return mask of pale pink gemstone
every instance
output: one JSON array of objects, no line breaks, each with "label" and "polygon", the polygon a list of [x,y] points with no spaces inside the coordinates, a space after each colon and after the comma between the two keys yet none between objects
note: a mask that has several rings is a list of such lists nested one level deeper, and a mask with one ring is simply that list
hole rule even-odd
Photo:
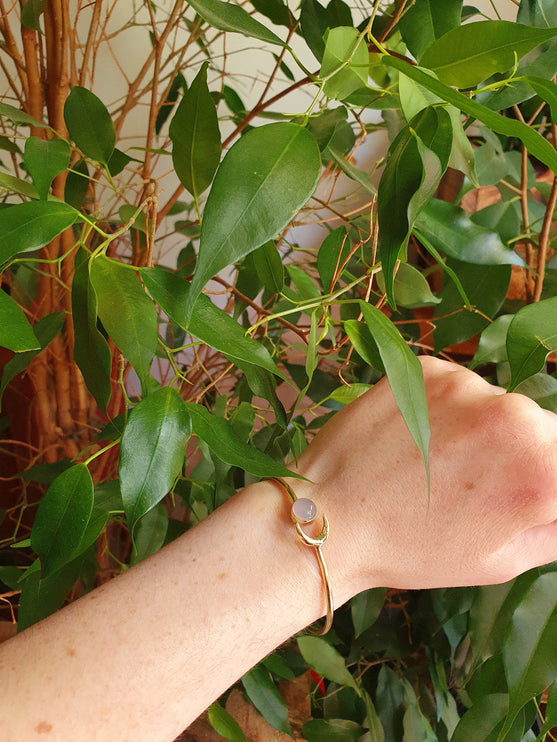
[{"label": "pale pink gemstone", "polygon": [[317,508],[313,501],[307,498],[299,498],[292,504],[292,515],[295,520],[301,523],[309,523],[313,521],[317,513]]}]

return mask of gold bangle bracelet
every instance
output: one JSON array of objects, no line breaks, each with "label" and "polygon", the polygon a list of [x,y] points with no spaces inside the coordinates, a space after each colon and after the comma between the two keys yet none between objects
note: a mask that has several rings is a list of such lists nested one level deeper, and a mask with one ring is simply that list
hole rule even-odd
[{"label": "gold bangle bracelet", "polygon": [[317,509],[313,501],[307,498],[298,498],[292,488],[283,478],[275,477],[268,480],[275,483],[285,492],[289,495],[292,501],[291,517],[295,524],[296,530],[301,541],[306,545],[314,548],[322,576],[326,601],[326,616],[324,626],[316,628],[308,627],[308,631],[316,635],[325,635],[331,627],[333,620],[334,606],[333,595],[327,568],[321,549],[329,534],[329,523],[326,515],[322,516],[323,523],[321,532],[318,537],[312,538],[303,531],[302,524],[311,524],[317,515]]}]

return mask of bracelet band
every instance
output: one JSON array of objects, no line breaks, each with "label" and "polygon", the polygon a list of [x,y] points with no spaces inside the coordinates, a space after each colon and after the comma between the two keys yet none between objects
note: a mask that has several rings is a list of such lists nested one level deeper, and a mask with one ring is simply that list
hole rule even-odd
[{"label": "bracelet band", "polygon": [[292,501],[291,517],[295,524],[296,530],[301,541],[306,545],[314,548],[322,576],[326,601],[326,617],[323,626],[316,628],[308,627],[308,631],[316,635],[325,635],[331,627],[333,620],[334,606],[333,595],[327,568],[321,549],[329,534],[329,523],[326,515],[322,516],[323,524],[321,532],[318,537],[312,538],[303,531],[302,525],[311,523],[317,515],[317,509],[315,503],[307,498],[298,498],[290,486],[283,478],[273,477],[268,480],[273,482],[289,495]]}]

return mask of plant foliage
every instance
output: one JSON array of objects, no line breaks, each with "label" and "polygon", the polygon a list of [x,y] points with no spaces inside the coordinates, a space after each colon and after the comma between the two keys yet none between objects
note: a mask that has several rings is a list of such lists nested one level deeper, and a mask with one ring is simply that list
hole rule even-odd
[{"label": "plant foliage", "polygon": [[[351,7],[342,0],[303,0],[299,6],[276,0],[93,4],[85,10],[30,0],[9,10],[0,28],[7,94],[0,106],[0,271],[0,323],[4,498],[0,579],[6,587],[3,604],[17,609],[20,630],[54,612],[68,599],[144,558],[192,526],[255,478],[282,474],[328,417],[374,384],[384,372],[426,467],[430,426],[418,353],[438,353],[474,368],[491,382],[525,394],[557,412],[557,267],[552,227],[556,202],[557,4],[554,0],[497,0],[491,17],[459,0],[378,1]],[[274,654],[241,678],[247,697],[272,726],[292,735],[291,719],[275,682],[312,669],[312,717],[300,730],[307,741],[542,742],[557,722],[557,564],[528,572],[507,585],[403,592],[384,588],[361,594],[340,610],[326,639],[304,636]],[[95,74],[97,54],[113,50],[130,27],[145,40],[140,64],[113,101]],[[207,718],[223,738],[243,741],[245,734],[221,704],[212,705]],[[259,59],[253,91],[229,65],[227,49]],[[378,130],[390,140],[386,153],[374,150]],[[22,60],[16,37],[26,39]]]}]

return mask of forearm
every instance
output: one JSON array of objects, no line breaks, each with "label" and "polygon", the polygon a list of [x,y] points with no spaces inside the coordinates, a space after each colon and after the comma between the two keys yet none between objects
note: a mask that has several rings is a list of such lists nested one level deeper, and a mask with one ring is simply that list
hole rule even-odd
[{"label": "forearm", "polygon": [[[299,542],[289,518],[289,500],[273,484],[263,483],[242,491],[204,522],[143,563],[6,643],[0,654],[4,681],[1,720],[5,740],[42,738],[48,728],[50,740],[139,740],[168,742],[178,735],[196,716],[250,668],[282,642],[323,614],[321,580],[313,551]],[[337,602],[344,602],[353,591],[337,583]]]}]

